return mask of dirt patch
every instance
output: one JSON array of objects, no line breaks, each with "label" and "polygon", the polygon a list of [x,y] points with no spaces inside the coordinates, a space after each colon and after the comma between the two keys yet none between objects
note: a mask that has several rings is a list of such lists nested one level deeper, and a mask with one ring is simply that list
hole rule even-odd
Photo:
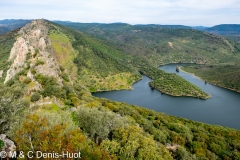
[{"label": "dirt patch", "polygon": [[172,42],[168,42],[168,44],[172,49],[173,47],[173,46]]}]

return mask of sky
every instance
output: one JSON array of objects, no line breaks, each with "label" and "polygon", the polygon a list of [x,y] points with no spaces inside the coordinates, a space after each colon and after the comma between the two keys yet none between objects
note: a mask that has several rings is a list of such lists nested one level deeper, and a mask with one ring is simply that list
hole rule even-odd
[{"label": "sky", "polygon": [[208,26],[208,27],[220,24],[240,24],[240,0],[0,0],[0,20],[7,19],[38,19],[42,18],[50,20],[58,20],[78,22],[89,23],[95,22],[102,23],[111,23],[120,22],[132,24],[164,24],[175,25],[200,26]]}]

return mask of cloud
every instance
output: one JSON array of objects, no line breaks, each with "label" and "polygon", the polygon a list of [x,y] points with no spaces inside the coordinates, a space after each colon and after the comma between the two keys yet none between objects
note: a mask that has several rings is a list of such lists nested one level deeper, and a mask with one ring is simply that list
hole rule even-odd
[{"label": "cloud", "polygon": [[239,15],[240,5],[239,0],[230,0],[226,1],[220,0],[147,0],[89,0],[67,0],[69,1],[61,0],[43,0],[39,1],[33,0],[26,0],[22,1],[16,0],[9,0],[7,1],[0,2],[0,19],[13,18],[22,18],[27,19],[44,18],[52,20],[68,20],[82,22],[100,22],[104,23],[119,22],[124,22],[134,24],[144,24],[148,23],[167,24],[203,25],[213,25],[221,23],[239,23]]}]

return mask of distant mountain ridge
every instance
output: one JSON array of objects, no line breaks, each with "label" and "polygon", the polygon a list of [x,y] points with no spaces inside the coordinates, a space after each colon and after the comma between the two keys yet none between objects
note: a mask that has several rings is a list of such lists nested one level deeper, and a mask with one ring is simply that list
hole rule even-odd
[{"label": "distant mountain ridge", "polygon": [[205,31],[217,34],[224,35],[229,35],[240,34],[240,24],[220,24],[222,25],[217,25],[210,28],[205,29]]},{"label": "distant mountain ridge", "polygon": [[6,33],[15,29],[18,28],[22,27],[31,21],[32,20],[17,19],[19,20],[13,19],[7,19],[3,20],[0,20],[0,34]]},{"label": "distant mountain ridge", "polygon": [[[131,26],[142,27],[147,27],[166,28],[177,29],[182,28],[186,28],[190,29],[190,28],[203,31],[219,34],[223,35],[225,34],[232,33],[230,34],[240,33],[240,24],[222,24],[211,27],[200,26],[196,26],[176,25],[170,25],[152,24],[137,24]],[[5,20],[0,20],[0,34],[5,33],[12,30],[23,26],[31,21],[30,19],[3,19]],[[53,22],[61,24],[65,24],[70,23],[68,24],[77,23],[78,25],[87,26],[92,26],[92,27],[96,26],[101,27],[99,26],[105,27],[111,25],[111,27],[115,25],[116,26],[124,26],[126,27],[130,25],[130,24],[120,22],[110,23],[94,23],[96,22],[90,23],[84,23],[68,21],[54,20]]]},{"label": "distant mountain ridge", "polygon": [[207,32],[197,30],[190,27],[183,26],[179,25],[175,26],[176,25],[141,25],[119,24],[121,23],[113,24],[102,24],[80,23],[72,23],[58,22],[61,24],[88,34],[96,37],[114,46],[123,52],[132,55],[136,55],[146,57],[152,64],[157,65],[176,62],[203,63],[217,63],[221,62],[228,61],[233,58],[232,55],[239,53],[240,49],[236,44],[219,35],[215,35]]}]

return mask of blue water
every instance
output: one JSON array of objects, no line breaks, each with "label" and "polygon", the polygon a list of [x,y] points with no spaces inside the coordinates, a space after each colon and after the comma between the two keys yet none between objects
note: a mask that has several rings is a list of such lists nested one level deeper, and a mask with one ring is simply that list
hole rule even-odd
[{"label": "blue water", "polygon": [[[193,120],[202,122],[230,127],[231,128],[240,129],[240,93],[239,93],[209,84],[205,84],[205,82],[191,74],[180,71],[178,75],[201,88],[205,92],[213,96],[209,99],[205,100],[189,97],[174,97],[163,94],[155,89],[151,89],[148,85],[151,79],[143,75],[142,80],[134,84],[133,85],[134,90],[128,91],[127,90],[117,91],[102,92],[94,93],[93,96],[106,98],[117,101],[124,102],[140,106],[154,110],[159,112],[163,112],[167,114],[187,118]],[[168,65],[161,66],[158,68],[167,72],[172,73],[176,73],[176,64],[170,64]]]}]

